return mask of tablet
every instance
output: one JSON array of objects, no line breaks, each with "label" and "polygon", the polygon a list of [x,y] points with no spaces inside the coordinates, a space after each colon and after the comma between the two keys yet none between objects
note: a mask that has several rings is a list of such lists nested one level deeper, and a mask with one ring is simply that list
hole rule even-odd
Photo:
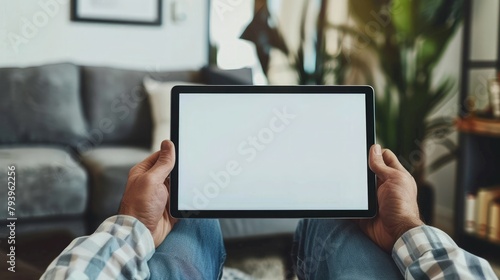
[{"label": "tablet", "polygon": [[177,86],[172,89],[171,104],[171,137],[176,149],[176,164],[170,176],[171,191],[170,204],[172,216],[179,218],[315,218],[321,217],[342,218],[368,218],[377,214],[375,174],[368,168],[368,155],[370,146],[375,143],[374,106],[374,92],[371,86]]}]

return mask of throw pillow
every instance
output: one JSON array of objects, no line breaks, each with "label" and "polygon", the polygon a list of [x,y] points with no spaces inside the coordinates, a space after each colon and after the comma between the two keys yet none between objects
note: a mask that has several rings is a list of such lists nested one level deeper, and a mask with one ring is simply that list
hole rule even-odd
[{"label": "throw pillow", "polygon": [[83,115],[80,92],[80,74],[77,66],[64,63],[25,68],[0,68],[0,144],[58,144],[76,147],[79,142],[87,138],[86,124]]},{"label": "throw pillow", "polygon": [[174,86],[179,85],[195,85],[197,84],[182,82],[163,82],[154,80],[149,77],[145,77],[143,82],[146,91],[148,95],[151,109],[153,124],[153,138],[151,150],[156,151],[160,149],[161,142],[166,139],[170,139],[170,125],[171,91]]}]

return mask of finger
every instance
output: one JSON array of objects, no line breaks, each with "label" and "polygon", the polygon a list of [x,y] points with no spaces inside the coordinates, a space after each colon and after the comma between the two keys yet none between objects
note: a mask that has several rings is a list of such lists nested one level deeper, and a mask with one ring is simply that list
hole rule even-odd
[{"label": "finger", "polygon": [[159,155],[160,155],[160,151],[157,151],[149,156],[141,162],[137,164],[131,169],[130,173],[132,174],[139,173],[141,174],[146,172],[152,168],[158,159]]},{"label": "finger", "polygon": [[407,171],[400,162],[397,157],[392,151],[388,149],[384,149],[382,153],[382,156],[384,161],[386,165],[393,168],[406,173]]},{"label": "finger", "polygon": [[380,144],[376,144],[371,147],[370,151],[369,160],[369,164],[370,168],[380,179],[385,180],[389,177],[393,170],[391,167],[387,166],[382,155],[382,152]]},{"label": "finger", "polygon": [[168,140],[164,140],[161,145],[161,149],[159,152],[159,156],[154,164],[148,172],[151,177],[159,182],[164,182],[172,170],[174,166],[175,162],[175,150],[174,146],[172,142]]}]

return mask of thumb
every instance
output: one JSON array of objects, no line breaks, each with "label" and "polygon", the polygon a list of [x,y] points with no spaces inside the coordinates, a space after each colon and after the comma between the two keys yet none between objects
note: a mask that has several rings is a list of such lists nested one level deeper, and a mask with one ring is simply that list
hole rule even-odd
[{"label": "thumb", "polygon": [[391,168],[385,164],[383,156],[381,147],[379,144],[375,144],[370,148],[369,163],[370,168],[381,180],[386,180],[387,178],[391,173]]},{"label": "thumb", "polygon": [[161,144],[161,148],[159,152],[158,158],[152,167],[148,172],[154,179],[163,182],[168,176],[172,170],[175,164],[175,148],[172,142],[168,140],[164,140]]}]

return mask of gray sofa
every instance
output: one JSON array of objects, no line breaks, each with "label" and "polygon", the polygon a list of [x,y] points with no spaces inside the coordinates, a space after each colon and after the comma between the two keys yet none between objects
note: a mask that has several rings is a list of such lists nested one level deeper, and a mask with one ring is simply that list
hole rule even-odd
[{"label": "gray sofa", "polygon": [[[196,71],[147,72],[103,67],[79,66],[68,63],[64,63],[25,68],[0,68],[0,182],[6,186],[0,187],[0,219],[5,221],[7,217],[7,167],[13,164],[16,168],[15,215],[18,219],[16,231],[20,233],[59,230],[68,230],[77,235],[91,233],[101,221],[117,212],[130,168],[149,154],[152,138],[152,120],[147,96],[142,85],[143,78],[148,75],[157,80],[190,82],[210,84],[251,84],[251,72],[247,69],[229,71],[207,68]],[[297,220],[255,219],[242,220],[236,219],[220,220],[225,238],[243,238],[294,232]],[[0,233],[5,235],[7,228],[1,226]]]}]

